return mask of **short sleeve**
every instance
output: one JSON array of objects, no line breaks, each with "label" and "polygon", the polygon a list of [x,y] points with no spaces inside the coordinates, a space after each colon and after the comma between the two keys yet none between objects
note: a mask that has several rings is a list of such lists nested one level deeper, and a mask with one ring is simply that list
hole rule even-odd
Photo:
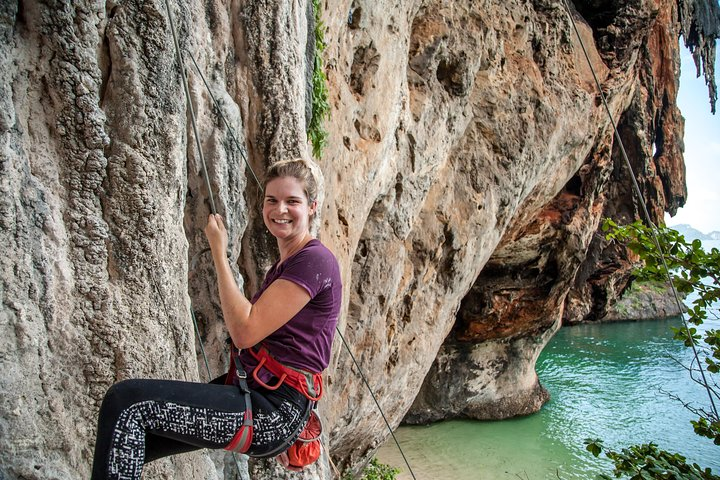
[{"label": "short sleeve", "polygon": [[320,293],[325,290],[332,287],[333,281],[337,266],[337,261],[331,252],[318,243],[305,248],[288,260],[278,278],[282,278],[297,284],[306,290],[312,299]]}]

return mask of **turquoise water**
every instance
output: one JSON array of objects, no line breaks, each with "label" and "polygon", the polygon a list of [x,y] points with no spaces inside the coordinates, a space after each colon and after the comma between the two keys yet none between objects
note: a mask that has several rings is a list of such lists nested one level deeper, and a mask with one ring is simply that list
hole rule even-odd
[{"label": "turquoise water", "polygon": [[[689,365],[692,353],[671,338],[670,327],[680,325],[679,321],[661,320],[594,325],[583,325],[561,329],[544,350],[538,362],[537,371],[542,383],[551,392],[551,400],[537,413],[531,416],[495,422],[455,421],[443,422],[426,427],[400,427],[396,435],[418,479],[490,480],[505,479],[590,479],[600,472],[609,473],[610,463],[603,457],[597,459],[584,450],[583,439],[590,437],[603,439],[607,446],[616,449],[635,444],[655,441],[661,448],[682,453],[691,460],[720,473],[720,447],[694,434],[689,423],[695,417],[670,395],[674,395],[699,407],[708,406],[707,392],[690,379],[682,364]],[[378,453],[379,460],[402,469],[401,479],[411,478],[395,445],[390,441]],[[717,329],[718,323],[716,319],[710,324]]]}]

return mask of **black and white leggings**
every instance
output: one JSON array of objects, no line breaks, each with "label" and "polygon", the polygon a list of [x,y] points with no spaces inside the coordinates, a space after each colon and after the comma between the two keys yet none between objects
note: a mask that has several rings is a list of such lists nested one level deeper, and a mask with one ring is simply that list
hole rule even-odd
[{"label": "black and white leggings", "polygon": [[[204,448],[218,449],[227,446],[241,426],[244,418],[245,403],[243,394],[237,386],[222,384],[224,376],[208,384],[165,380],[126,380],[113,385],[107,392],[100,409],[92,475],[91,479],[140,480],[144,464],[163,457]],[[253,438],[250,453],[259,456],[275,450],[298,433],[309,412],[309,400],[291,387],[283,385],[275,391],[260,389],[251,391],[253,416]]]}]

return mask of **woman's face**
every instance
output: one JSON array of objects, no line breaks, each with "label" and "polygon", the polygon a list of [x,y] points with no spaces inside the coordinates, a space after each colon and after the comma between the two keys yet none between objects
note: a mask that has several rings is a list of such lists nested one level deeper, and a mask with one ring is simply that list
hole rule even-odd
[{"label": "woman's face", "polygon": [[303,238],[309,231],[310,216],[315,213],[316,203],[309,204],[304,191],[304,186],[301,181],[293,177],[280,177],[272,180],[266,184],[263,206],[263,219],[266,226],[273,235],[279,240],[291,240],[299,237]]}]

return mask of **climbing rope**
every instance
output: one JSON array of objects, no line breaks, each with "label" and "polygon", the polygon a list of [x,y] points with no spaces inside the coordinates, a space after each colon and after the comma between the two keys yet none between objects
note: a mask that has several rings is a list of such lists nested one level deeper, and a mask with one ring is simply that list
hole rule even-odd
[{"label": "climbing rope", "polygon": [[336,330],[343,344],[346,348],[357,370],[370,394],[380,413],[405,463],[408,468],[409,472],[413,479],[416,478],[407,458],[406,457],[403,450],[400,445],[389,422],[384,414],[382,409],[377,399],[358,362],[352,352],[347,342],[337,326]]},{"label": "climbing rope", "polygon": [[186,50],[197,72],[202,80],[211,99],[215,107],[216,111],[223,121],[228,131],[228,132],[236,147],[240,152],[244,162],[252,175],[256,183],[262,191],[262,186],[260,181],[249,163],[245,152],[245,148],[238,141],[231,126],[226,118],[218,101],[214,95],[206,79],[198,65],[195,58],[192,53]]},{"label": "climbing rope", "polygon": [[[169,1],[165,0],[169,23],[176,51],[176,56],[178,63],[187,104],[189,111],[198,153],[207,189],[211,207],[211,211],[214,215],[217,212],[208,173],[199,136],[186,73],[184,63],[182,59]],[[193,305],[190,299],[190,310],[193,323],[206,368],[209,382],[212,379],[212,375],[200,332]],[[238,474],[242,471],[235,452],[231,452]]]},{"label": "climbing rope", "polygon": [[715,419],[719,418],[713,395],[700,360],[695,341],[683,311],[683,305],[672,280],[671,273],[666,261],[666,256],[656,232],[658,228],[652,221],[633,169],[628,157],[608,103],[577,26],[567,0],[562,0],[593,77],[596,86],[609,119],[625,165],[630,173],[630,177],[632,181],[633,190],[641,206],[645,220],[650,227],[652,239],[660,255],[664,271],[669,283],[685,329],[691,346],[694,358],[702,378],[702,384],[707,392]]},{"label": "climbing rope", "polygon": [[[196,144],[211,204],[211,210],[213,214],[217,213],[213,198],[212,190],[197,128],[194,111],[191,100],[188,82],[180,47],[177,37],[169,3],[169,0],[165,0],[171,30],[176,51],[176,56],[180,69],[182,81],[188,106]],[[201,78],[217,112],[228,131],[235,145],[240,152],[245,164],[251,173],[258,187],[262,190],[262,185],[249,162],[245,153],[245,149],[241,146],[223,112],[206,79],[192,54],[186,50],[198,74]],[[397,439],[391,426],[380,405],[374,392],[366,378],[348,343],[336,325],[336,330],[349,354],[364,384],[368,390],[390,433],[413,479],[417,479]],[[210,369],[195,315],[191,305],[191,314],[195,330],[209,377],[211,378]],[[238,461],[233,451],[233,457],[239,470]],[[200,253],[207,252],[207,248]]]},{"label": "climbing rope", "polygon": [[195,114],[189,88],[187,76],[176,32],[170,7],[169,0],[165,0],[168,15],[169,23],[176,51],[176,56],[179,66],[181,77],[186,99],[187,107],[189,109],[190,117],[199,158],[201,164],[211,206],[211,213],[216,214],[217,210],[215,204],[206,164],[204,157],[196,122]]}]

